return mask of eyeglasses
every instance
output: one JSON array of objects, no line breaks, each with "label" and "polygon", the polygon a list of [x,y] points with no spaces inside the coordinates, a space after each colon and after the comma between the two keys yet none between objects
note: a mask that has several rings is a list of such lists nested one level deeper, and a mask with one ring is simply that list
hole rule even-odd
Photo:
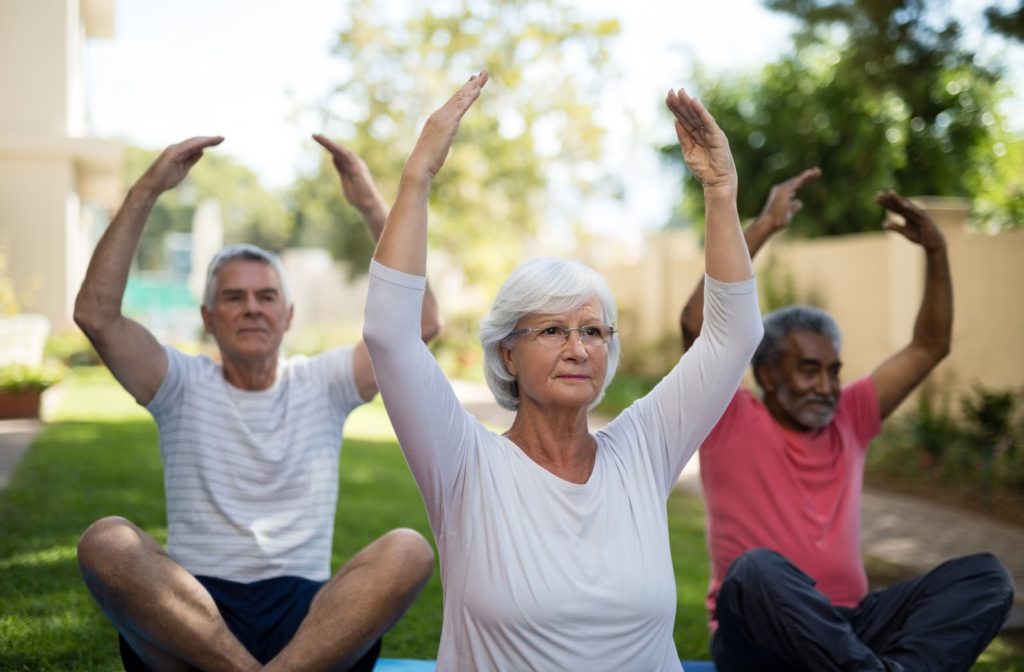
[{"label": "eyeglasses", "polygon": [[567,343],[571,332],[578,332],[580,341],[584,347],[588,348],[606,345],[616,332],[614,327],[604,324],[594,324],[575,328],[568,328],[553,326],[534,328],[517,328],[508,333],[510,337],[528,333],[534,341],[545,347],[553,349],[562,347]]}]

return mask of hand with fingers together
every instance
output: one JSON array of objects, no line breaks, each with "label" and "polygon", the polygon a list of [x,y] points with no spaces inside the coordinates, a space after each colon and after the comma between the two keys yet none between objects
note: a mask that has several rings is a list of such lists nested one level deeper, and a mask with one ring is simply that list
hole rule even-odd
[{"label": "hand with fingers together", "polygon": [[785,228],[796,214],[803,208],[803,203],[797,196],[800,189],[809,182],[819,178],[822,174],[821,168],[816,167],[804,170],[799,174],[772,186],[769,195],[757,220],[761,224],[769,228],[769,233],[773,234]]},{"label": "hand with fingers together", "polygon": [[334,142],[322,134],[313,134],[313,139],[327,150],[331,156],[333,164],[339,176],[346,199],[366,217],[372,220],[380,219],[382,226],[387,214],[387,206],[364,160],[349,148]]},{"label": "hand with fingers together", "polygon": [[138,185],[151,190],[157,195],[175,187],[182,181],[189,171],[203,157],[203,152],[206,148],[218,145],[224,140],[223,136],[198,136],[177,143],[166,148],[138,181]]},{"label": "hand with fingers together", "polygon": [[725,187],[736,189],[738,181],[736,169],[727,138],[713,118],[699,101],[691,97],[683,89],[669,90],[666,99],[666,104],[675,117],[675,128],[683,153],[683,159],[691,173],[707,189]]},{"label": "hand with fingers together", "polygon": [[902,224],[889,217],[882,226],[887,230],[897,232],[912,242],[921,246],[927,251],[931,251],[945,248],[945,238],[930,216],[923,209],[893,190],[889,190],[876,195],[875,201],[881,205],[890,213],[897,214],[905,220]]},{"label": "hand with fingers together", "polygon": [[417,173],[432,180],[443,166],[463,116],[479,96],[482,89],[489,79],[489,73],[484,70],[472,76],[461,88],[427,119],[414,148],[407,162],[403,176]]}]

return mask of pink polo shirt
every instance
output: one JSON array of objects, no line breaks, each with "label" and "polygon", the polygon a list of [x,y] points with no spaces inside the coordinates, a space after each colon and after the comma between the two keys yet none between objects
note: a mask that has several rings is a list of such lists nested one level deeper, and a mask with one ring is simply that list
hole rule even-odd
[{"label": "pink polo shirt", "polygon": [[860,553],[860,509],[863,468],[868,444],[880,431],[881,419],[873,381],[867,377],[843,389],[834,420],[822,429],[805,433],[788,430],[776,422],[759,398],[741,387],[719,421],[700,448],[701,477],[707,508],[706,536],[711,560],[711,579],[706,604],[715,630],[715,601],[720,584],[733,560],[747,550],[762,547],[780,552],[817,582],[817,588],[837,606],[855,607],[867,593],[867,580]]}]

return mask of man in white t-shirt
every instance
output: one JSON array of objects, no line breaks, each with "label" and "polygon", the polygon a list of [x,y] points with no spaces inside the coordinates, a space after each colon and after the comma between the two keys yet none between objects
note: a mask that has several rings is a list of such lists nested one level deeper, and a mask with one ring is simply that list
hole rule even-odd
[{"label": "man in white t-shirt", "polygon": [[[221,360],[186,355],[157,341],[149,331],[120,312],[131,261],[150,212],[160,194],[178,185],[207,148],[220,144],[222,137],[196,137],[168,147],[130,189],[125,201],[98,244],[76,302],[75,318],[119,382],[157,421],[164,464],[168,523],[167,549],[127,519],[107,516],[90,526],[78,544],[78,557],[87,587],[120,633],[121,656],[127,670],[371,670],[380,648],[380,636],[403,615],[433,571],[433,553],[427,541],[412,529],[392,530],[365,547],[331,577],[330,562],[342,428],[348,412],[377,393],[377,385],[363,342],[310,357],[281,358],[280,345],[294,310],[278,257],[257,247],[245,244],[224,249],[211,262],[201,311],[205,328],[217,344]],[[389,213],[363,161],[352,152],[319,135],[313,137],[330,152],[348,200],[361,212],[376,239]],[[436,303],[428,291],[423,303],[422,336],[428,340],[440,329]]]}]

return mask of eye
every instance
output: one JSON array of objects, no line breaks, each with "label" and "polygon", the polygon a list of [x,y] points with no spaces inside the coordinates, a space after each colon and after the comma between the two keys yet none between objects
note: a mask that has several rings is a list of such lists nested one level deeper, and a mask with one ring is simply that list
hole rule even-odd
[{"label": "eye", "polygon": [[562,329],[554,326],[543,328],[538,332],[540,336],[550,337],[562,335]]},{"label": "eye", "polygon": [[595,325],[590,325],[581,328],[582,333],[585,337],[592,338],[604,338],[604,331],[601,326]]}]

